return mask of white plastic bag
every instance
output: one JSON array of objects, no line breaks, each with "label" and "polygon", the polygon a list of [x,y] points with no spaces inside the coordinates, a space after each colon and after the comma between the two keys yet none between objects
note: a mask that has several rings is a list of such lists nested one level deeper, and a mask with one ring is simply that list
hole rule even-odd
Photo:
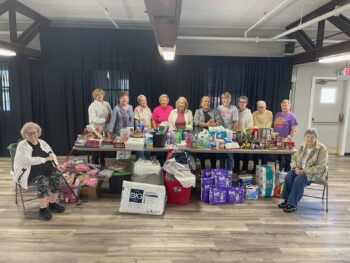
[{"label": "white plastic bag", "polygon": [[149,215],[162,215],[164,211],[166,191],[164,186],[160,186],[140,183],[135,182],[123,181],[123,187],[120,204],[119,212],[122,213],[151,214]]},{"label": "white plastic bag", "polygon": [[160,185],[164,185],[163,178],[161,172],[161,168],[160,164],[158,160],[154,161],[147,160],[140,158],[135,162],[133,172],[131,179],[132,182],[137,182],[149,184]]}]

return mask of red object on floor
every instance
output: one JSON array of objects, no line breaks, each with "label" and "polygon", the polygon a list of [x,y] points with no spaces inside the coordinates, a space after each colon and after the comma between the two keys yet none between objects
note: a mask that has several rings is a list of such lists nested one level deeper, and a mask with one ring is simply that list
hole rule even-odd
[{"label": "red object on floor", "polygon": [[[181,185],[179,181],[175,180],[172,180],[168,178],[165,171],[163,171],[164,177],[164,183],[166,188],[167,196],[167,203],[170,204],[174,204],[185,205],[189,204],[191,193],[192,187],[186,188],[185,188]],[[168,159],[171,157],[172,151],[170,148],[167,153],[166,159]]]},{"label": "red object on floor", "polygon": [[186,188],[185,188],[181,185],[179,181],[175,180],[170,180],[165,174],[164,179],[164,181],[166,189],[167,195],[167,203],[170,204],[174,204],[185,205],[189,204],[191,193],[192,187]]},{"label": "red object on floor", "polygon": [[281,197],[281,185],[277,185],[274,190],[274,197],[279,198]]}]

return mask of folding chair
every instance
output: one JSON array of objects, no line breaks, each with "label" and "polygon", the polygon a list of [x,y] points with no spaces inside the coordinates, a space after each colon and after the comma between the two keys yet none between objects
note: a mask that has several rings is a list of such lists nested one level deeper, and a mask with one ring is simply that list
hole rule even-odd
[{"label": "folding chair", "polygon": [[[15,183],[15,202],[17,206],[18,204],[18,195],[20,196],[22,205],[23,213],[25,215],[26,215],[25,204],[23,203],[28,202],[37,199],[37,197],[32,197],[28,199],[25,200],[24,197],[24,190],[23,189],[20,184]],[[13,173],[14,169],[14,160],[18,143],[11,143],[7,148],[9,151],[11,158],[11,173]],[[32,192],[36,190],[37,189],[33,186],[29,186],[27,190],[25,190],[25,192]]]},{"label": "folding chair", "polygon": [[[323,173],[323,174],[325,178],[325,181],[317,180],[312,180],[309,185],[304,189],[309,190],[310,190],[314,193],[318,192],[322,192],[322,197],[314,195],[311,194],[307,195],[304,194],[305,197],[309,197],[318,199],[322,199],[322,203],[323,202],[325,197],[326,199],[326,211],[328,214],[328,197],[329,193],[328,184],[328,167],[327,165]],[[323,189],[318,187],[313,187],[313,185],[319,185],[323,186]]]}]

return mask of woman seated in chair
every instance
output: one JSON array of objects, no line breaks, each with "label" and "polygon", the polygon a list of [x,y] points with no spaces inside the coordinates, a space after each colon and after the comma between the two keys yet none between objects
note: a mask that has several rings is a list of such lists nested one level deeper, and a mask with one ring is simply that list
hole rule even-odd
[{"label": "woman seated in chair", "polygon": [[[52,151],[51,147],[44,141],[38,138],[41,136],[41,128],[38,124],[31,122],[27,122],[22,128],[20,132],[24,139],[18,144],[14,161],[14,181],[27,190],[28,185],[35,185],[37,188],[37,195],[39,199],[40,207],[39,213],[41,218],[45,220],[49,220],[53,217],[50,212],[62,213],[65,209],[64,207],[58,204],[58,191],[62,183],[62,178],[60,173],[58,170],[58,162],[56,156]],[[49,187],[50,189],[50,203],[48,204]]]},{"label": "woman seated in chair", "polygon": [[297,209],[297,205],[303,196],[304,188],[311,183],[311,181],[325,181],[325,172],[328,162],[328,152],[326,147],[318,141],[318,131],[314,128],[310,128],[305,131],[304,136],[305,141],[297,150],[293,156],[291,166],[292,170],[287,173],[285,180],[283,191],[281,196],[284,200],[281,204],[277,205],[287,213],[295,211]]}]

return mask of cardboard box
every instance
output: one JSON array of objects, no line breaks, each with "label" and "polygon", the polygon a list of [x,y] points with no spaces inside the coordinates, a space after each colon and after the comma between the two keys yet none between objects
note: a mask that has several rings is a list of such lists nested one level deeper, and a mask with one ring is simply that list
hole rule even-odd
[{"label": "cardboard box", "polygon": [[82,186],[80,192],[80,198],[85,199],[94,200],[98,199],[100,193],[101,187],[103,183],[103,180],[99,180],[96,186],[94,187],[86,186]]}]

